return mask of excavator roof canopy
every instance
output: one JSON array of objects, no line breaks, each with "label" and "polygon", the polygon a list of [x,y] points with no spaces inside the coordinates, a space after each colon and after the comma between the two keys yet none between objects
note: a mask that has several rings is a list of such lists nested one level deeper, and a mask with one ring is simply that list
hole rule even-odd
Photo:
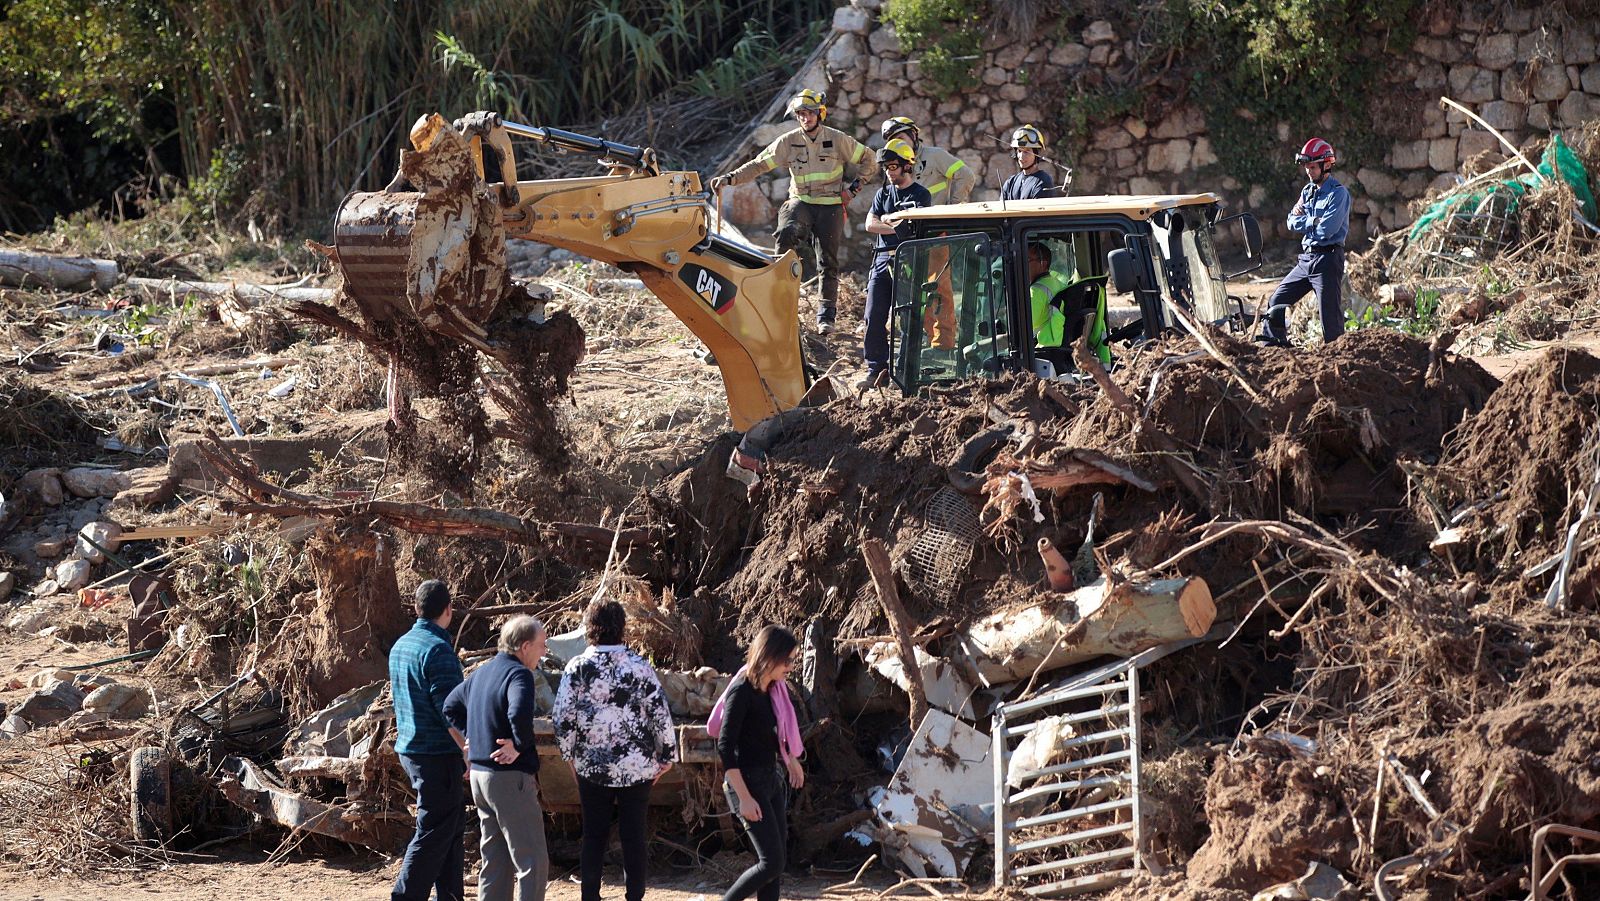
[{"label": "excavator roof canopy", "polygon": [[1213,204],[1220,200],[1214,193],[1163,195],[1100,195],[1003,202],[998,200],[965,203],[904,210],[884,218],[904,220],[936,219],[940,220],[965,219],[1022,218],[1109,215],[1124,215],[1140,221],[1145,220],[1159,210]]}]

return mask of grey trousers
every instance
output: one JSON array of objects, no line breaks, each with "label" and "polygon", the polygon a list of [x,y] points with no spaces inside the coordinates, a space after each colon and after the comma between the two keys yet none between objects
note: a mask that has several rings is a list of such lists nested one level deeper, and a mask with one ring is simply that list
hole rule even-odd
[{"label": "grey trousers", "polygon": [[515,771],[483,771],[474,768],[470,774],[472,797],[480,819],[480,871],[478,883],[478,899],[485,901],[543,901],[549,874],[549,865],[542,809],[535,775]]}]

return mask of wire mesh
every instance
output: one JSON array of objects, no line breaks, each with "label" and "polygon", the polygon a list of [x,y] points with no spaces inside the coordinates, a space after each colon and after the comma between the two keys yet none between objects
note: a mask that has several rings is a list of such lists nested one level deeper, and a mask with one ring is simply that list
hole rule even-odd
[{"label": "wire mesh", "polygon": [[955,600],[982,534],[977,510],[967,498],[950,487],[940,488],[929,500],[923,517],[927,527],[913,544],[906,557],[906,574],[909,583],[937,603],[948,605]]}]

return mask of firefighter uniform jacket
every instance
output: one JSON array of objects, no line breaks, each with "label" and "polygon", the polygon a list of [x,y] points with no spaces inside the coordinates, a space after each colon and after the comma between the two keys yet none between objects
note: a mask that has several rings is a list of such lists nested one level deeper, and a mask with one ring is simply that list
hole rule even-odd
[{"label": "firefighter uniform jacket", "polygon": [[967,202],[977,182],[976,173],[961,160],[944,149],[931,146],[923,145],[920,149],[916,166],[916,182],[927,188],[935,205]]},{"label": "firefighter uniform jacket", "polygon": [[729,182],[734,185],[749,183],[759,176],[781,167],[791,172],[790,198],[817,205],[837,205],[842,202],[841,191],[847,180],[846,175],[868,182],[879,170],[869,149],[845,133],[820,124],[813,136],[807,136],[803,129],[796,128],[780,136],[753,159],[728,174]]}]

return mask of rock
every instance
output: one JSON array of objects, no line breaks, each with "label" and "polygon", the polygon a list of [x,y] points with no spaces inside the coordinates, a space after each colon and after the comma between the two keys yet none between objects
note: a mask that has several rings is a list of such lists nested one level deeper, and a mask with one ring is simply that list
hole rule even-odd
[{"label": "rock", "polygon": [[1522,70],[1522,66],[1514,66],[1501,73],[1500,80],[1499,95],[1501,99],[1518,103],[1527,103],[1530,98],[1527,88],[1526,72]]},{"label": "rock", "polygon": [[1012,104],[1003,100],[996,100],[989,106],[989,120],[994,129],[1002,133],[1002,137],[1010,137],[1003,134],[1006,130],[1010,129],[1015,125],[1026,124],[1030,123],[1020,123],[1015,119]]},{"label": "rock", "polygon": [[1447,43],[1443,40],[1431,37],[1420,37],[1413,43],[1413,51],[1417,56],[1434,62],[1445,63],[1451,62],[1453,56]]},{"label": "rock", "polygon": [[1566,78],[1566,67],[1553,64],[1544,64],[1533,71],[1533,82],[1528,87],[1528,93],[1533,94],[1533,99],[1543,102],[1556,101],[1565,97],[1574,88]]},{"label": "rock", "polygon": [[1427,166],[1430,146],[1429,141],[1403,141],[1394,145],[1393,152],[1393,166],[1398,169],[1418,169]]},{"label": "rock", "polygon": [[984,84],[995,87],[1005,84],[1010,80],[1010,75],[1006,70],[996,66],[992,66],[985,69],[981,75],[981,79]]},{"label": "rock", "polygon": [[[1113,48],[1107,44],[1102,44],[1092,47],[1090,51],[1089,62],[1091,66],[1099,68],[1107,67],[1111,62],[1113,52]],[[1100,73],[1092,73],[1097,75]]]},{"label": "rock", "polygon": [[861,37],[853,33],[846,33],[840,35],[829,49],[825,57],[827,66],[832,70],[838,72],[848,72],[860,68],[865,54],[865,43]]},{"label": "rock", "polygon": [[843,6],[835,9],[832,24],[835,31],[859,35],[867,35],[871,29],[872,19],[870,12],[851,6]]},{"label": "rock", "polygon": [[118,719],[136,719],[148,713],[152,704],[152,698],[146,688],[113,683],[95,689],[83,699],[82,708],[86,712]]},{"label": "rock", "polygon": [[1538,61],[1549,65],[1558,58],[1558,41],[1554,34],[1544,29],[1521,33],[1516,39],[1516,59],[1526,62]]},{"label": "rock", "polygon": [[1494,101],[1484,104],[1478,111],[1479,116],[1490,126],[1503,132],[1519,129],[1525,124],[1526,118],[1525,107],[1521,104],[1504,101]]},{"label": "rock", "polygon": [[1148,148],[1146,162],[1147,168],[1151,173],[1160,172],[1181,172],[1188,168],[1192,151],[1191,143],[1182,139],[1175,139],[1170,141],[1153,144]]},{"label": "rock", "polygon": [[1123,128],[1136,140],[1143,140],[1149,132],[1148,125],[1141,119],[1137,117],[1127,117],[1122,124]]},{"label": "rock", "polygon": [[31,689],[39,689],[46,688],[58,682],[75,683],[75,675],[70,671],[58,668],[40,670],[28,678],[27,687]]},{"label": "rock", "polygon": [[1119,125],[1113,125],[1094,130],[1091,140],[1091,145],[1098,149],[1109,151],[1131,146],[1135,139],[1126,129]]},{"label": "rock", "polygon": [[1456,167],[1457,139],[1452,137],[1439,137],[1428,142],[1428,164],[1430,168],[1438,172],[1454,172]]},{"label": "rock", "polygon": [[1067,67],[1080,66],[1088,60],[1089,50],[1086,46],[1076,43],[1063,43],[1050,50],[1047,59],[1053,65]]},{"label": "rock", "polygon": [[60,556],[73,540],[68,536],[56,536],[51,538],[43,539],[34,543],[33,550],[35,555],[44,559],[53,559]]},{"label": "rock", "polygon": [[1597,53],[1597,36],[1593,30],[1576,23],[1572,23],[1563,31],[1561,59],[1568,64],[1585,64],[1595,62],[1600,57]]},{"label": "rock", "polygon": [[1420,67],[1417,75],[1414,80],[1414,84],[1419,90],[1429,93],[1441,92],[1448,83],[1447,74],[1443,65],[1436,63],[1429,63]]},{"label": "rock", "polygon": [[851,5],[864,10],[875,13],[881,9],[883,0],[851,0]]},{"label": "rock", "polygon": [[1532,25],[1532,10],[1509,5],[1501,13],[1500,27],[1506,31],[1515,32],[1526,32]]},{"label": "rock", "polygon": [[123,471],[111,469],[87,467],[79,467],[66,470],[61,477],[63,485],[72,495],[83,498],[110,497],[131,487],[131,479]]},{"label": "rock", "polygon": [[1447,128],[1444,111],[1437,104],[1430,104],[1423,109],[1421,127],[1418,133],[1419,137],[1431,139],[1446,136]]},{"label": "rock", "polygon": [[973,125],[979,123],[985,118],[986,112],[983,108],[975,106],[968,106],[961,111],[959,118],[960,123],[967,125]]},{"label": "rock", "polygon": [[1013,112],[1018,121],[1038,123],[1043,119],[1043,112],[1038,108],[1030,105],[1022,104],[1018,104],[1013,107]]},{"label": "rock", "polygon": [[1459,136],[1458,157],[1463,163],[1485,151],[1503,151],[1503,147],[1495,137],[1479,128],[1475,128],[1464,132]]},{"label": "rock", "polygon": [[1085,44],[1092,46],[1100,44],[1108,44],[1116,41],[1116,33],[1111,23],[1105,20],[1096,20],[1085,29],[1082,36]]},{"label": "rock", "polygon": [[1398,181],[1391,175],[1381,170],[1368,167],[1364,167],[1356,173],[1357,180],[1368,194],[1375,197],[1386,198],[1393,195]]},{"label": "rock", "polygon": [[[1574,128],[1579,127],[1590,119],[1595,117],[1597,105],[1586,90],[1582,92],[1571,92],[1559,104],[1557,110],[1558,124]],[[1598,66],[1591,66],[1584,72],[1586,82],[1590,71],[1595,70]]]},{"label": "rock", "polygon": [[1535,103],[1528,106],[1527,113],[1527,123],[1529,127],[1542,131],[1550,131],[1553,125],[1549,103]]},{"label": "rock", "polygon": [[105,562],[105,551],[115,552],[119,548],[120,538],[123,531],[120,525],[106,521],[97,521],[84,526],[79,532],[75,552],[77,556],[96,565]]},{"label": "rock", "polygon": [[1136,176],[1129,180],[1129,193],[1136,195],[1152,195],[1165,193],[1162,185],[1154,179],[1143,176]]},{"label": "rock", "polygon": [[6,602],[15,589],[16,579],[14,574],[8,571],[0,571],[0,603]]},{"label": "rock", "polygon": [[56,682],[50,686],[33,692],[18,706],[14,714],[21,717],[36,728],[57,723],[81,709],[86,694],[68,682]]},{"label": "rock", "polygon": [[28,721],[16,714],[9,714],[0,725],[0,736],[14,738],[32,731],[33,727]]},{"label": "rock", "polygon": [[47,578],[33,587],[32,594],[37,598],[49,597],[58,594],[61,590],[60,586],[56,580],[52,578]]},{"label": "rock", "polygon": [[1015,102],[1025,100],[1028,95],[1028,90],[1026,86],[1012,82],[999,87],[998,93],[1001,98],[1007,101]]},{"label": "rock", "polygon": [[60,504],[66,499],[61,479],[61,470],[53,468],[32,470],[24,474],[18,481],[17,485],[20,490],[32,495],[37,501],[47,506],[55,506]]},{"label": "rock", "polygon": [[1205,132],[1205,120],[1203,112],[1195,106],[1186,105],[1173,111],[1154,126],[1150,133],[1150,138],[1159,139],[1183,138]]},{"label": "rock", "polygon": [[94,566],[89,561],[73,558],[58,564],[55,570],[54,576],[62,591],[74,592],[90,583]]},{"label": "rock", "polygon": [[1214,165],[1220,161],[1213,149],[1209,138],[1201,136],[1194,141],[1190,165],[1195,168]]},{"label": "rock", "polygon": [[1585,67],[1580,74],[1580,87],[1585,94],[1594,95],[1600,95],[1600,62]]},{"label": "rock", "polygon": [[763,125],[757,128],[752,135],[753,142],[758,146],[764,148],[795,127],[792,122],[785,122],[780,124],[776,123]]},{"label": "rock", "polygon": [[1479,65],[1491,70],[1498,71],[1506,69],[1516,61],[1516,36],[1508,33],[1493,33],[1481,36],[1474,49],[1474,56]]},{"label": "rock", "polygon": [[725,213],[730,221],[743,228],[768,227],[775,221],[776,207],[755,183],[749,183],[726,191],[725,198],[726,206]]},{"label": "rock", "polygon": [[887,24],[883,24],[868,34],[868,43],[871,53],[875,56],[883,57],[900,58],[903,54],[902,48],[893,27]]},{"label": "rock", "polygon": [[871,80],[864,86],[863,95],[868,99],[876,102],[888,104],[898,100],[900,96],[900,88],[896,83],[886,80]]},{"label": "rock", "polygon": [[994,53],[994,64],[1009,71],[1016,71],[1021,67],[1029,49],[1027,44],[1019,42],[1000,49]]},{"label": "rock", "polygon": [[1497,85],[1497,78],[1493,72],[1473,65],[1459,65],[1450,69],[1448,75],[1450,96],[1460,102],[1466,104],[1484,103],[1494,99]]}]

